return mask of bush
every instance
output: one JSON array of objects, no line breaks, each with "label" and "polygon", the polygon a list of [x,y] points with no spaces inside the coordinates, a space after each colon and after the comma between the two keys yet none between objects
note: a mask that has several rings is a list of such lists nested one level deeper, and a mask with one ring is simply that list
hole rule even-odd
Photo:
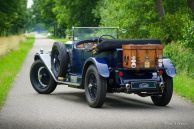
[{"label": "bush", "polygon": [[188,73],[188,74],[193,76],[194,74],[194,55],[192,49],[184,47],[180,42],[174,43],[176,42],[172,42],[171,44],[165,46],[164,53],[165,56],[169,57],[173,61],[178,72],[183,72]]},{"label": "bush", "polygon": [[[188,40],[189,43],[193,42],[194,38],[193,39],[193,34],[194,34],[192,26],[193,22],[191,21],[188,13],[184,13],[180,11],[177,12],[173,14],[171,14],[167,13],[161,20],[149,25],[148,28],[150,35],[150,37],[153,37],[161,39],[165,43],[169,43],[173,41],[183,40],[182,43],[187,43],[184,41],[187,40]],[[184,45],[186,46],[188,44]]]},{"label": "bush", "polygon": [[155,10],[154,3],[153,1],[141,0],[142,1],[136,0],[124,0],[121,2],[122,1],[108,0],[102,0],[98,2],[98,5],[95,10],[92,11],[96,14],[96,16],[101,18],[101,20],[100,22],[102,26],[110,26],[119,27],[127,30],[127,33],[126,33],[120,36],[123,38],[145,38],[149,36],[149,31],[147,30],[147,26],[151,23],[156,20],[156,12],[152,10]]},{"label": "bush", "polygon": [[188,23],[183,32],[183,43],[182,43],[185,47],[189,47],[193,49],[191,50],[194,50],[194,22],[192,21],[188,22]]}]

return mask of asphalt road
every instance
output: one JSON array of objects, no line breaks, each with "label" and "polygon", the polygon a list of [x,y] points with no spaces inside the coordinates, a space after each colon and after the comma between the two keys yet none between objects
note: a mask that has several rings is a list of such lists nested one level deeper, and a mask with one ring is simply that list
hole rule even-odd
[{"label": "asphalt road", "polygon": [[168,106],[164,107],[160,107],[154,106],[150,98],[149,97],[143,98],[136,95],[118,94],[107,94],[107,98],[104,106],[100,109],[94,109],[89,107],[86,102],[84,96],[84,91],[66,87],[68,86],[62,85],[58,86],[55,92],[50,95],[41,95],[36,93],[33,89],[30,82],[29,77],[29,73],[30,67],[33,61],[33,57],[35,53],[39,51],[40,47],[50,51],[53,41],[37,35],[33,49],[29,53],[25,61],[21,70],[17,76],[9,93],[5,104],[2,108],[0,112],[0,129],[126,129],[134,129],[138,128],[151,129],[159,129],[166,128],[171,129],[175,128],[194,129],[194,105],[180,97],[174,95],[171,102]]}]

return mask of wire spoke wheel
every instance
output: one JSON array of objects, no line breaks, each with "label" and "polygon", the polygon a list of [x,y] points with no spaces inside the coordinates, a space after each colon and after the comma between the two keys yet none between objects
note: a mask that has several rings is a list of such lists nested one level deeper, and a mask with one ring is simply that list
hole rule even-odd
[{"label": "wire spoke wheel", "polygon": [[95,75],[92,73],[89,75],[89,78],[88,82],[89,80],[88,84],[88,88],[89,94],[92,100],[95,100],[96,99],[97,89],[97,84]]},{"label": "wire spoke wheel", "polygon": [[92,66],[89,66],[86,72],[85,79],[85,84],[84,82],[85,88],[85,93],[86,99],[89,105],[94,108],[98,108],[102,106],[105,100],[107,87],[107,83],[106,78],[101,77],[98,72],[95,66],[94,65],[90,65]]}]

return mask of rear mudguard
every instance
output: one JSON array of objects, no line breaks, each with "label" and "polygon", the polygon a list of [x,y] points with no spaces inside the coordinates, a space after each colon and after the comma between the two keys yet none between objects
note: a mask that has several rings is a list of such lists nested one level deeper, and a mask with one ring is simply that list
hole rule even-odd
[{"label": "rear mudguard", "polygon": [[168,76],[173,77],[176,75],[176,70],[172,62],[169,58],[164,58],[163,60],[163,64],[165,71],[165,72]]},{"label": "rear mudguard", "polygon": [[104,58],[97,58],[91,57],[85,61],[83,71],[82,73],[83,77],[84,77],[88,67],[90,67],[88,66],[92,64],[95,65],[100,76],[105,77],[103,78],[107,78],[111,75],[110,74],[107,62]]}]

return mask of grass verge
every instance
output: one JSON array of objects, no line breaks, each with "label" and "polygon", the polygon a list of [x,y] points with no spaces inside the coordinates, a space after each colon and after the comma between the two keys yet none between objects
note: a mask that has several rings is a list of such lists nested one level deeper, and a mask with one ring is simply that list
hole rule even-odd
[{"label": "grass verge", "polygon": [[20,42],[24,41],[26,37],[24,36],[26,35],[13,35],[15,36],[4,37],[0,37],[0,56],[7,55],[5,54],[9,52],[17,49]]},{"label": "grass verge", "polygon": [[66,38],[60,38],[52,36],[49,37],[49,38],[54,40],[58,42],[61,42],[65,43],[69,40]]},{"label": "grass verge", "polygon": [[177,94],[190,100],[193,102],[194,102],[194,54],[192,49],[184,47],[181,43],[177,43],[173,42],[170,44],[165,46],[164,52],[167,57],[171,57],[170,58],[173,62],[174,63],[178,73],[180,73],[175,76],[174,81],[174,90]]},{"label": "grass verge", "polygon": [[175,76],[174,81],[174,90],[177,94],[190,100],[193,102],[194,102],[194,79],[185,74],[179,74]]},{"label": "grass verge", "polygon": [[19,44],[18,49],[15,50],[10,52],[4,56],[0,57],[0,108],[3,105],[6,98],[8,92],[14,79],[16,75],[20,69],[25,58],[27,54],[32,47],[34,42],[34,37],[32,36],[28,36],[27,39]]}]

